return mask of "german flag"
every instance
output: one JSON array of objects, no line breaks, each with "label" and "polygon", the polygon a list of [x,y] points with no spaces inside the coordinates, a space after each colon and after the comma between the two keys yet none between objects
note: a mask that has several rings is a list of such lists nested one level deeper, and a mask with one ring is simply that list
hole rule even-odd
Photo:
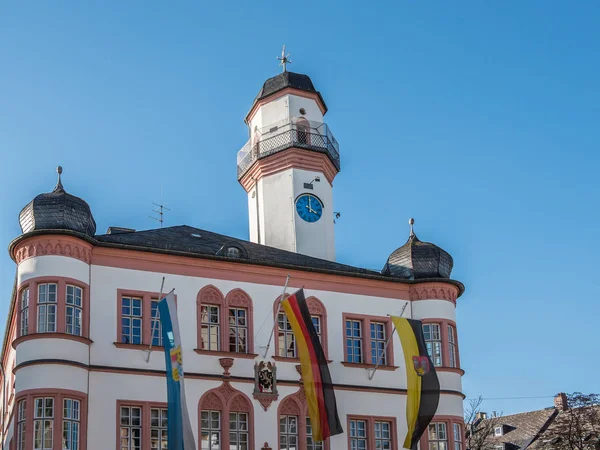
[{"label": "german flag", "polygon": [[305,298],[303,290],[301,289],[281,303],[293,331],[300,360],[302,375],[314,440],[322,441],[330,436],[344,433],[338,416],[335,396],[330,374],[322,347],[312,321]]},{"label": "german flag", "polygon": [[407,377],[407,397],[406,414],[408,430],[403,446],[415,450],[420,439],[434,416],[438,406],[440,393],[440,384],[432,361],[428,354],[422,329],[421,321],[392,316],[392,320],[398,333],[403,348]]}]

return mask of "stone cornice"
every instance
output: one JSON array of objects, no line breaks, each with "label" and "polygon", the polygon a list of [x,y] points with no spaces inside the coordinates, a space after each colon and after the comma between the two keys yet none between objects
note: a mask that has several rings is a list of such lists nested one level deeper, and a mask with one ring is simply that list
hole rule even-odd
[{"label": "stone cornice", "polygon": [[416,301],[417,300],[431,300],[433,299],[446,300],[456,304],[456,300],[459,293],[459,289],[455,285],[441,282],[425,282],[410,287],[410,300]]},{"label": "stone cornice", "polygon": [[263,177],[289,169],[294,168],[321,172],[327,179],[331,185],[338,171],[327,155],[312,151],[295,148],[291,148],[262,159],[258,159],[239,181],[248,193],[254,186],[255,181]]},{"label": "stone cornice", "polygon": [[92,245],[89,243],[75,237],[68,236],[46,235],[40,235],[29,238],[17,243],[13,249],[13,256],[17,264],[31,257],[51,255],[69,257],[80,260],[89,264],[91,261]]}]

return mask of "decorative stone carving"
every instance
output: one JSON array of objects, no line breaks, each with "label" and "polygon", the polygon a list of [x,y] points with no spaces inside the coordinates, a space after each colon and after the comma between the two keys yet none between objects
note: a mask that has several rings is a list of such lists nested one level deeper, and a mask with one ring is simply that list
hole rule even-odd
[{"label": "decorative stone carving", "polygon": [[215,287],[211,285],[207,285],[201,290],[198,295],[198,299],[201,304],[214,304],[221,305],[223,302],[223,296],[221,292]]},{"label": "decorative stone carving", "polygon": [[309,297],[306,301],[310,313],[314,315],[319,315],[324,316],[325,314],[324,308],[322,304],[319,300],[314,297]]},{"label": "decorative stone carving", "polygon": [[28,239],[23,242],[18,244],[14,251],[14,258],[18,265],[23,261],[29,258],[34,257],[50,255],[58,255],[78,259],[86,263],[91,263],[91,245],[79,240],[75,238],[50,236],[39,236],[39,237]]},{"label": "decorative stone carving", "polygon": [[206,410],[210,410],[219,411],[223,409],[223,405],[221,400],[219,398],[214,392],[210,392],[202,401],[202,408]]},{"label": "decorative stone carving", "polygon": [[458,290],[453,286],[444,286],[440,284],[435,284],[433,285],[427,284],[415,285],[411,287],[409,292],[411,300],[423,300],[434,299],[447,300],[456,303],[456,301]]},{"label": "decorative stone carving", "polygon": [[229,410],[235,412],[250,412],[251,405],[249,404],[247,399],[244,395],[238,394],[233,399],[230,404]]},{"label": "decorative stone carving", "polygon": [[234,360],[233,358],[220,358],[219,361],[224,370],[224,371],[223,375],[228,378],[230,375],[229,369],[233,366]]},{"label": "decorative stone carving", "polygon": [[250,300],[247,294],[243,291],[239,289],[235,289],[227,295],[228,303],[229,306],[235,307],[250,308]]},{"label": "decorative stone carving", "polygon": [[261,450],[271,450],[273,449],[269,446],[268,442],[265,442]]},{"label": "decorative stone carving", "polygon": [[255,363],[255,386],[253,394],[253,397],[259,401],[265,411],[267,410],[273,401],[277,400],[278,396],[277,388],[276,367],[274,363],[262,361]]}]

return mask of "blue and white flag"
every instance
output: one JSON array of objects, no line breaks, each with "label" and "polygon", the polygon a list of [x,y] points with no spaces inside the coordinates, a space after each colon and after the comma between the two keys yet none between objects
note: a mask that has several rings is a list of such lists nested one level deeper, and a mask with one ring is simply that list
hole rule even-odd
[{"label": "blue and white flag", "polygon": [[195,444],[187,407],[185,394],[181,342],[176,306],[173,291],[159,302],[159,307],[160,320],[162,325],[166,367],[168,407],[168,450],[195,450]]}]

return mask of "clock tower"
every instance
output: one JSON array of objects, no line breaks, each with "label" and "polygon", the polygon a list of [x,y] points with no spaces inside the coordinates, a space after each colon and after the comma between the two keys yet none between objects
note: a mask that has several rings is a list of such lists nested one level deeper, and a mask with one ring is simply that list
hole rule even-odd
[{"label": "clock tower", "polygon": [[334,178],[340,170],[340,161],[338,144],[323,118],[327,111],[326,104],[308,76],[286,71],[286,64],[291,61],[282,53],[283,72],[267,80],[258,94],[245,120],[249,130],[249,140],[239,152],[237,160],[238,180],[248,194],[250,241],[327,260],[335,260],[334,233],[334,217],[332,187]]}]

